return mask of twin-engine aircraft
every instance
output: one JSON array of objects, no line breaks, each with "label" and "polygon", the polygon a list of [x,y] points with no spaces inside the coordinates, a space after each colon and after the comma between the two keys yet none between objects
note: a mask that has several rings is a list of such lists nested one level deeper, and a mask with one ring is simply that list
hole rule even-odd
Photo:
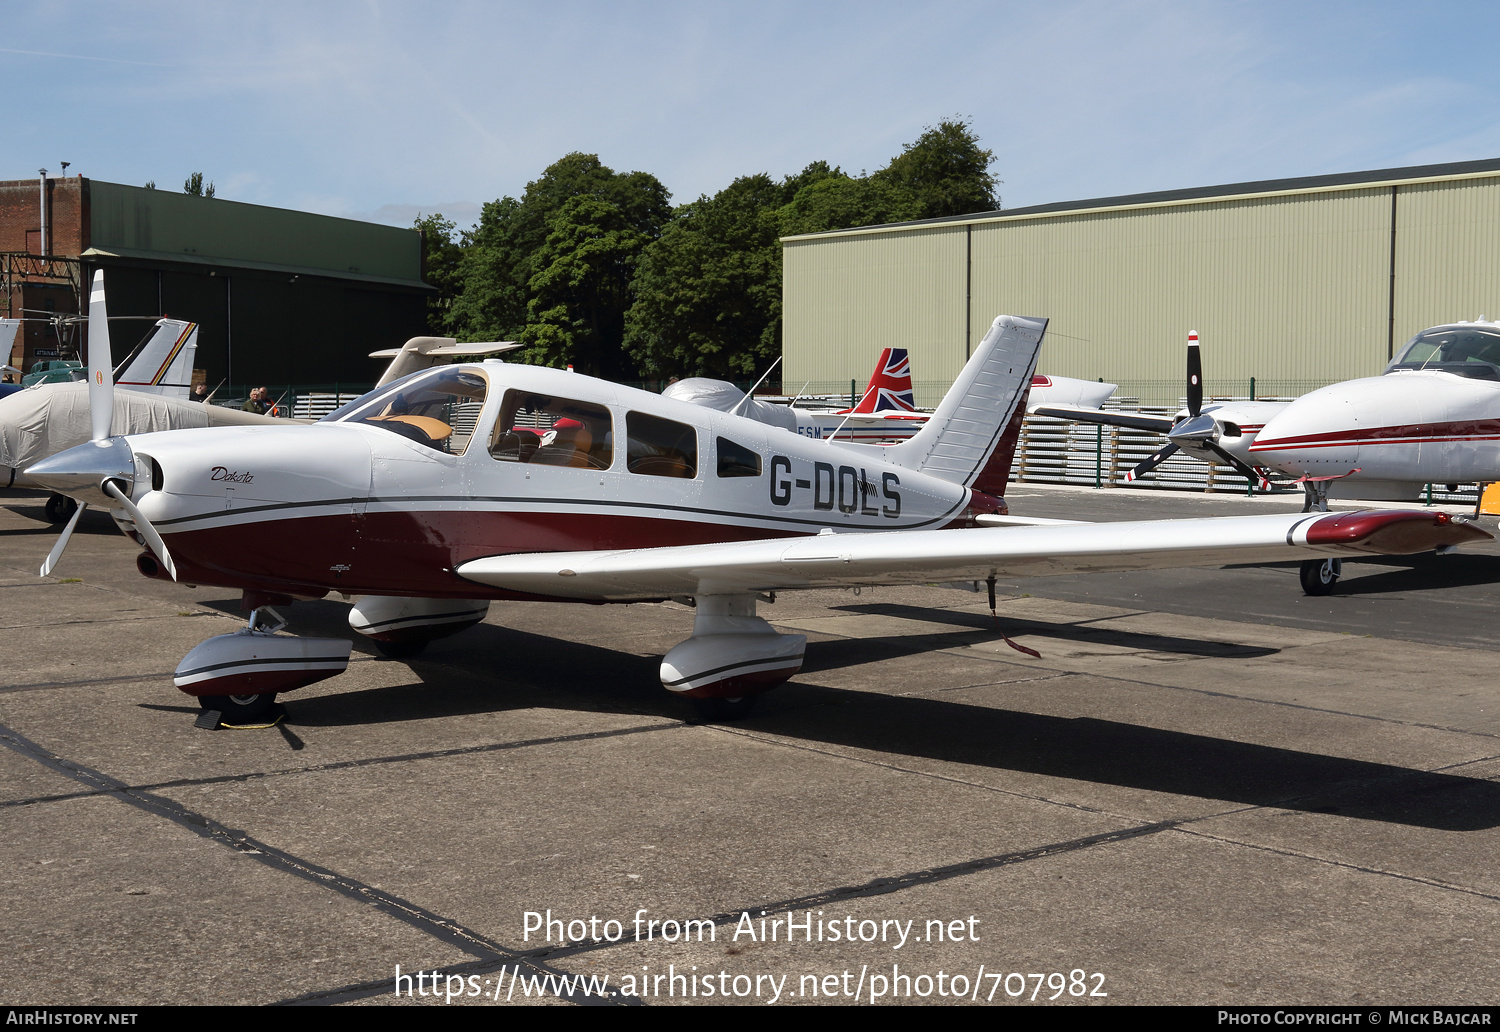
[{"label": "twin-engine aircraft", "polygon": [[[756,610],[786,589],[975,580],[1020,576],[1444,550],[1490,536],[1463,521],[1423,512],[1324,513],[1095,525],[1009,517],[1002,497],[1046,320],[1000,315],[923,429],[905,442],[879,447],[814,440],[757,420],[559,370],[491,361],[428,369],[384,385],[311,426],[213,428],[111,437],[108,366],[91,366],[95,439],[27,470],[40,483],[111,512],[124,531],[147,547],[137,559],[143,575],[240,589],[250,625],[197,646],[176,669],[175,684],[201,701],[200,726],[263,724],[275,718],[274,695],[335,675],[348,664],[350,641],[279,636],[273,606],[336,592],[360,597],[348,619],[384,652],[408,654],[482,620],[492,599],[601,603],[685,599],[696,605],[693,632],[662,659],[659,678],[667,689],[716,709],[737,708],[800,670],[806,638],[777,632]],[[43,565],[44,577],[59,563],[76,515]],[[102,282],[96,275],[90,312],[102,314]]]},{"label": "twin-engine aircraft", "polygon": [[1100,410],[1086,406],[1053,405],[1033,409],[1045,415],[1154,431],[1167,435],[1169,443],[1126,475],[1127,482],[1140,477],[1181,448],[1207,461],[1228,463],[1253,482],[1269,487],[1268,471],[1295,478],[1305,489],[1307,511],[1326,510],[1328,497],[1413,501],[1425,485],[1500,481],[1500,323],[1479,320],[1427,328],[1407,343],[1379,376],[1340,382],[1287,402],[1212,402],[1204,406],[1197,333],[1189,335],[1187,408],[1173,417]]}]

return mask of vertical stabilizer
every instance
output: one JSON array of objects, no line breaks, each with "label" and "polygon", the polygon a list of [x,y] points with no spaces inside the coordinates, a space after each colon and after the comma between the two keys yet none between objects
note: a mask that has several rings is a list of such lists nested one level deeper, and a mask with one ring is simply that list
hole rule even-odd
[{"label": "vertical stabilizer", "polygon": [[116,379],[117,386],[139,392],[186,398],[190,392],[192,371],[198,336],[198,324],[175,319],[162,319],[157,322],[154,332]]},{"label": "vertical stabilizer", "polygon": [[886,348],[880,354],[866,390],[856,406],[851,411],[856,414],[874,414],[886,412],[909,413],[916,411],[907,349]]},{"label": "vertical stabilizer", "polygon": [[1047,324],[1046,318],[999,316],[994,323],[925,427],[908,441],[884,448],[886,460],[996,496],[1003,494],[1025,410],[1025,402]]}]

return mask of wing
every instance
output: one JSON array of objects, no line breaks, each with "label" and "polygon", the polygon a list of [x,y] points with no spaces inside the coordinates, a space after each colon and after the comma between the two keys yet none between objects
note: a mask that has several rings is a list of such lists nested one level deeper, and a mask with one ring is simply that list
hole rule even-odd
[{"label": "wing", "polygon": [[980,579],[993,575],[1010,577],[1285,561],[1365,554],[1407,554],[1492,538],[1486,531],[1443,514],[1392,510],[1274,515],[1188,520],[844,534],[631,550],[521,554],[478,559],[460,565],[456,571],[465,578],[497,588],[559,598],[616,601],[686,595]]},{"label": "wing", "polygon": [[1174,427],[1176,420],[1172,417],[1132,413],[1084,407],[1059,405],[1042,405],[1029,407],[1029,413],[1083,422],[1103,424],[1156,432],[1164,434]]}]

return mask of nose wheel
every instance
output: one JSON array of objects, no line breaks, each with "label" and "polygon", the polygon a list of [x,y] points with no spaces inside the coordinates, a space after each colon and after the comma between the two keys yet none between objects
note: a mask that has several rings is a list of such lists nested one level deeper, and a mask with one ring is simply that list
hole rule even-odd
[{"label": "nose wheel", "polygon": [[77,503],[74,499],[58,494],[52,494],[47,500],[44,507],[45,514],[50,523],[63,524],[70,520],[77,509]]},{"label": "nose wheel", "polygon": [[1300,579],[1304,592],[1311,596],[1326,596],[1331,594],[1342,573],[1342,561],[1337,559],[1305,560],[1300,565]]},{"label": "nose wheel", "polygon": [[276,701],[275,692],[248,695],[199,696],[200,715],[194,726],[206,729],[215,729],[219,727],[242,729],[274,727],[285,715],[284,707]]}]

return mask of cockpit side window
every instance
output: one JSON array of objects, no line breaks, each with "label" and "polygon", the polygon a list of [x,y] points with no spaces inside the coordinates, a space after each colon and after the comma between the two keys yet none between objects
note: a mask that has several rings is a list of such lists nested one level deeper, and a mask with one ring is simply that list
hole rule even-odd
[{"label": "cockpit side window", "polygon": [[448,367],[416,375],[377,391],[335,413],[336,421],[372,426],[402,436],[438,451],[456,455],[463,454],[472,436],[487,393],[488,382],[484,374],[472,368]]},{"label": "cockpit side window", "polygon": [[489,453],[498,461],[608,470],[613,460],[613,431],[612,416],[607,408],[599,404],[513,390],[506,391],[489,443]]}]

